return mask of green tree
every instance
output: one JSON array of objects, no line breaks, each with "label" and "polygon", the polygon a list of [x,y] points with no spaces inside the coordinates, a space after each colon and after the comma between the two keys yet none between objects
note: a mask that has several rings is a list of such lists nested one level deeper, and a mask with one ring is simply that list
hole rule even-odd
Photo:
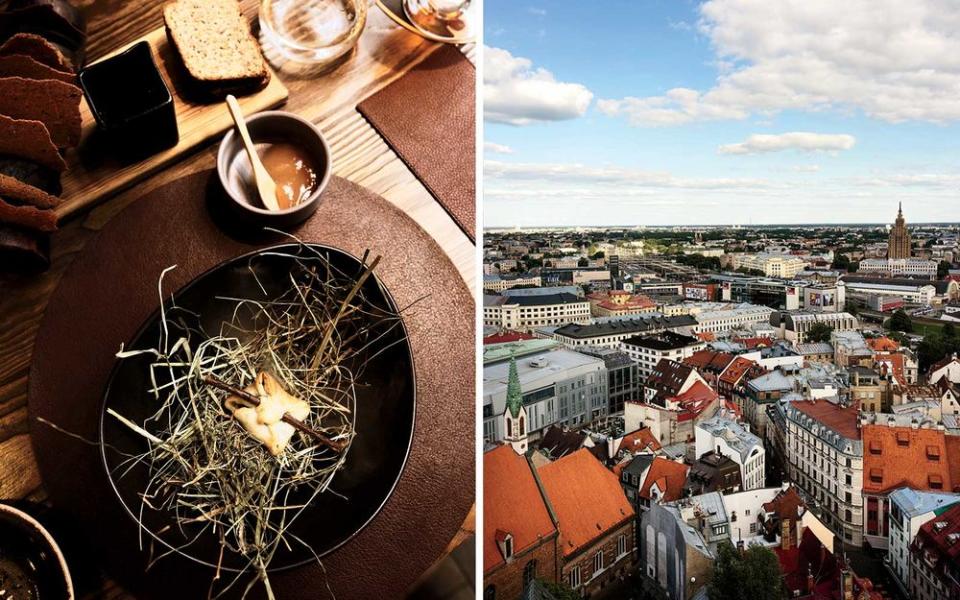
[{"label": "green tree", "polygon": [[847,271],[851,262],[848,256],[844,254],[835,254],[834,260],[832,264],[832,268],[836,270]]},{"label": "green tree", "polygon": [[889,328],[894,331],[911,332],[913,331],[913,326],[912,321],[903,309],[898,309],[893,315],[889,321]]},{"label": "green tree", "polygon": [[812,342],[828,342],[831,338],[831,334],[833,331],[833,327],[826,323],[822,322],[817,322],[812,325],[806,336],[807,341]]},{"label": "green tree", "polygon": [[708,587],[710,600],[780,600],[782,596],[782,578],[776,554],[770,549],[760,546],[751,546],[741,554],[730,542],[725,541],[718,545],[713,574]]},{"label": "green tree", "polygon": [[593,260],[599,260],[605,258],[605,253],[602,251],[598,251],[591,255],[590,254],[590,259]]},{"label": "green tree", "polygon": [[952,267],[951,263],[947,261],[939,261],[937,268],[937,278],[942,279],[947,276],[949,271]]},{"label": "green tree", "polygon": [[942,334],[944,338],[951,340],[956,340],[957,336],[957,332],[956,327],[954,323],[947,321],[942,330]]},{"label": "green tree", "polygon": [[578,261],[578,267],[587,267],[589,264],[589,260],[585,257],[581,257]]},{"label": "green tree", "polygon": [[566,584],[561,582],[554,583],[543,580],[540,580],[541,583],[553,597],[559,600],[581,600],[580,595]]}]

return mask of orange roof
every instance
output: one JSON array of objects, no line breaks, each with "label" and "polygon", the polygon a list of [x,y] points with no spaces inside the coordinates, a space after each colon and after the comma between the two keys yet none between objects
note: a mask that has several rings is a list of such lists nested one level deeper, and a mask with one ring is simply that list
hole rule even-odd
[{"label": "orange roof", "polygon": [[914,429],[910,427],[891,427],[884,425],[864,425],[863,430],[863,473],[863,488],[865,493],[881,493],[905,486],[918,490],[951,491],[956,483],[951,480],[951,462],[960,462],[960,457],[951,457],[948,451],[944,432],[934,429]]},{"label": "orange roof", "polygon": [[732,385],[736,385],[747,371],[757,363],[739,355],[726,369],[720,377],[720,381]]},{"label": "orange roof", "polygon": [[643,428],[625,435],[622,439],[618,450],[626,450],[636,453],[648,449],[655,452],[660,450],[662,447],[660,443],[654,436],[650,428]]},{"label": "orange roof", "polygon": [[705,410],[715,401],[719,398],[718,394],[711,388],[698,379],[687,391],[670,399],[671,401],[679,403],[680,407],[684,412],[678,415],[678,421],[684,421],[694,418]]},{"label": "orange roof", "polygon": [[950,479],[953,483],[953,487],[950,491],[957,491],[956,487],[960,486],[960,436],[952,435],[945,435],[945,441],[947,456],[950,458],[949,463]]},{"label": "orange roof", "polygon": [[666,502],[677,500],[681,498],[689,469],[687,465],[661,457],[655,457],[649,468],[647,475],[640,487],[638,492],[641,497],[651,499],[650,489],[655,482],[663,494],[662,500]]},{"label": "orange roof", "polygon": [[900,349],[900,344],[894,340],[883,335],[882,337],[867,339],[866,342],[871,349],[877,352],[892,352]]},{"label": "orange roof", "polygon": [[484,573],[504,563],[503,558],[495,539],[497,532],[508,533],[513,536],[514,553],[520,553],[556,531],[532,470],[525,457],[519,455],[508,445],[502,445],[484,454],[484,509],[483,514],[484,534],[483,547]]},{"label": "orange roof", "polygon": [[824,425],[834,430],[847,439],[861,439],[861,432],[858,426],[859,418],[859,407],[855,404],[846,407],[842,407],[827,400],[823,399],[813,401],[807,400],[793,402],[789,404]]},{"label": "orange roof", "polygon": [[760,347],[771,347],[773,341],[769,338],[763,337],[744,337],[742,338],[734,338],[734,341],[742,344],[749,349],[754,349]]},{"label": "orange roof", "polygon": [[[607,469],[586,449],[582,449],[541,468],[538,473],[557,517],[560,534],[560,543],[564,556],[568,556],[591,544],[594,540],[625,521],[633,518],[634,512],[621,487],[617,476]],[[485,480],[484,487],[489,487]],[[488,510],[485,503],[484,512]]]},{"label": "orange roof", "polygon": [[714,333],[710,332],[698,332],[693,334],[701,340],[705,342],[711,342],[716,341],[716,337]]},{"label": "orange roof", "polygon": [[896,383],[902,386],[906,384],[906,380],[904,368],[904,358],[903,354],[897,353],[887,353],[877,352],[874,356],[875,363],[883,375],[890,371]]},{"label": "orange roof", "polygon": [[695,352],[681,362],[687,365],[692,366],[699,370],[705,370],[720,373],[730,365],[735,359],[734,355],[725,352],[721,352],[706,349]]}]

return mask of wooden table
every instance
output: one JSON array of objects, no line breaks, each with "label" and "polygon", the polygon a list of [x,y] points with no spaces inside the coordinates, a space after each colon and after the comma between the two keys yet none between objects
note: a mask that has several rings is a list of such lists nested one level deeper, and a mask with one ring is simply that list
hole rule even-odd
[{"label": "wooden table", "polygon": [[[439,47],[402,29],[371,4],[367,24],[354,56],[330,72],[315,79],[298,79],[280,75],[291,94],[285,109],[306,117],[320,126],[331,144],[334,173],[369,188],[402,209],[436,240],[460,273],[470,290],[476,292],[473,243],[355,108],[359,102],[396,79]],[[98,205],[94,210],[64,223],[52,239],[52,267],[45,273],[27,278],[0,278],[0,499],[45,501],[45,494],[32,451],[27,418],[27,376],[35,337],[48,299],[71,262],[101,227],[122,209],[148,191],[193,172],[215,167],[216,145],[206,147],[132,188]],[[86,0],[82,2],[89,21],[88,57],[92,60],[162,24],[162,1]],[[86,595],[90,598],[125,598],[130,597],[108,580],[99,591]],[[473,510],[447,550],[475,531]],[[245,13],[253,20],[259,1],[241,0]],[[472,48],[465,51],[472,58]]]}]

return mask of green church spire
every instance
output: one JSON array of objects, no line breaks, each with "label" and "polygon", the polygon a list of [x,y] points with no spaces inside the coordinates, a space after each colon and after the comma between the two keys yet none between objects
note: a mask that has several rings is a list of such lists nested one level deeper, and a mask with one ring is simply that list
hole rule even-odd
[{"label": "green church spire", "polygon": [[506,398],[506,406],[514,418],[518,418],[522,405],[522,393],[516,364],[515,357],[511,354],[509,369],[507,393]]}]

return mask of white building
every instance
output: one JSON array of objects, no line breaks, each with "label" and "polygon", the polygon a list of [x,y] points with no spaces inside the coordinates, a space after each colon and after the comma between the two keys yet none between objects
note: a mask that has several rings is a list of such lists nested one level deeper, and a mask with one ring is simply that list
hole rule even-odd
[{"label": "white building", "polygon": [[780,328],[780,337],[796,344],[801,344],[808,341],[807,334],[816,323],[825,323],[834,331],[860,330],[860,324],[857,318],[846,312],[819,312],[815,313],[803,312],[781,312],[771,317],[771,323],[776,327]]},{"label": "white building", "polygon": [[[546,428],[554,424],[578,426],[602,417],[608,413],[608,386],[606,365],[603,360],[563,348],[559,348],[516,357],[516,368],[526,420],[524,434],[532,441],[538,440]],[[503,416],[506,409],[509,386],[511,353],[506,351],[497,359],[483,366],[483,422],[484,440],[498,443],[507,437]]]},{"label": "white building", "polygon": [[516,296],[509,297],[484,295],[483,302],[484,325],[507,330],[528,331],[542,327],[557,326],[569,323],[587,323],[590,319],[590,303],[566,292],[546,295]]},{"label": "white building", "polygon": [[732,308],[718,310],[704,311],[695,315],[698,325],[697,332],[724,332],[742,328],[757,323],[768,323],[774,309],[765,306],[753,305],[742,305]]},{"label": "white building", "polygon": [[960,501],[960,495],[954,494],[919,491],[904,487],[891,492],[888,497],[890,504],[888,542],[888,550],[884,563],[892,573],[904,596],[909,596],[908,590],[910,579],[910,546],[921,526],[953,505]]},{"label": "white building", "polygon": [[821,520],[848,545],[861,546],[863,539],[863,447],[859,425],[858,409],[855,405],[843,406],[827,400],[797,400],[790,402],[779,402],[774,406],[786,423],[785,446],[789,478],[803,492],[809,506],[820,513]]},{"label": "white building", "polygon": [[934,261],[914,258],[882,259],[877,259],[865,259],[859,262],[858,272],[869,273],[878,273],[893,277],[902,276],[912,276],[936,279],[938,263]]},{"label": "white building", "polygon": [[668,331],[659,334],[631,337],[620,342],[620,349],[630,356],[632,360],[638,364],[638,371],[641,377],[647,377],[662,358],[680,362],[697,351],[705,348],[705,343],[697,338]]},{"label": "white building", "polygon": [[590,346],[618,348],[622,340],[639,335],[655,334],[665,331],[673,331],[684,334],[689,334],[695,329],[697,322],[693,317],[686,315],[668,317],[655,313],[650,314],[594,318],[587,324],[574,323],[565,325],[554,330],[553,338],[571,348]]},{"label": "white building", "polygon": [[734,269],[749,269],[763,272],[766,277],[787,278],[792,278],[805,268],[805,261],[797,257],[787,254],[779,254],[761,253],[759,254],[742,254],[734,255],[733,260]]},{"label": "white building", "polygon": [[498,293],[511,288],[519,286],[541,286],[541,277],[538,275],[528,275],[504,276],[494,273],[487,274],[485,273],[483,277],[483,290],[486,292],[493,292]]},{"label": "white building", "polygon": [[875,280],[861,280],[851,277],[845,278],[846,289],[849,294],[853,294],[867,298],[878,296],[888,299],[893,298],[899,298],[908,303],[924,305],[932,304],[937,295],[937,288],[932,284],[921,281],[893,280],[887,282]]},{"label": "white building", "polygon": [[716,416],[698,424],[695,431],[696,456],[700,457],[712,450],[731,459],[740,466],[742,486],[745,491],[765,487],[765,450],[762,440],[748,430],[741,424],[723,417]]}]

